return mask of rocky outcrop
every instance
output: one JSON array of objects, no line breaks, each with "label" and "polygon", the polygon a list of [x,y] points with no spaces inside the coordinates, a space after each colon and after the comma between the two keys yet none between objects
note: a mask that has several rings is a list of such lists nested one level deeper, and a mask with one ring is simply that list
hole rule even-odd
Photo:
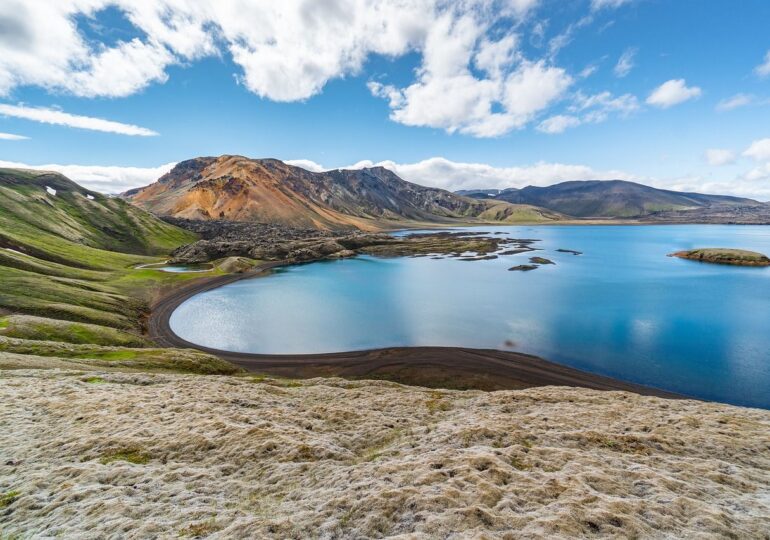
[{"label": "rocky outcrop", "polygon": [[703,248],[686,251],[681,251],[670,254],[669,256],[709,263],[720,264],[744,266],[770,266],[770,258],[763,254],[756,252],[746,250],[719,248]]},{"label": "rocky outcrop", "polygon": [[382,382],[327,379],[292,381],[255,377],[223,377],[64,371],[5,371],[0,378],[0,454],[0,512],[4,536],[87,538],[119,537],[316,538],[573,538],[577,537],[660,538],[764,538],[770,528],[770,412],[688,400],[668,400],[626,393],[557,387],[495,392],[431,390]]},{"label": "rocky outcrop", "polygon": [[220,221],[175,220],[168,221],[200,234],[203,239],[176,249],[171,255],[171,264],[192,264],[209,262],[229,257],[243,257],[256,260],[273,261],[302,262],[349,257],[359,254],[394,256],[452,254],[459,257],[462,253],[475,253],[471,260],[486,260],[532,250],[533,239],[516,239],[484,232],[442,232],[401,236],[356,231],[339,233],[309,229],[299,229],[270,224],[243,223]]}]

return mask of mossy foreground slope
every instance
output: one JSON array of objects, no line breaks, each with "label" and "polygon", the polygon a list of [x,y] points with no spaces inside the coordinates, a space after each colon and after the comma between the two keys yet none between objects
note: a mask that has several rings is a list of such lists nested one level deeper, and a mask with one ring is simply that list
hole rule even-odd
[{"label": "mossy foreground slope", "polygon": [[15,371],[0,377],[1,431],[0,493],[10,500],[0,512],[0,534],[74,538],[350,538],[456,539],[577,538],[766,538],[770,525],[770,412],[687,400],[673,401],[624,393],[557,387],[495,392],[430,390],[382,382],[317,379],[302,382],[240,377]]},{"label": "mossy foreground slope", "polygon": [[[180,352],[144,349],[150,344],[140,336],[142,318],[153,295],[163,288],[188,277],[134,269],[136,265],[162,260],[158,256],[196,238],[193,234],[163,222],[126,202],[89,191],[57,173],[7,169],[0,169],[0,335],[0,367],[23,367],[25,362],[19,355],[37,358],[35,365],[40,365],[40,358],[67,359],[85,364],[92,360],[103,366],[110,360],[121,361],[120,366],[165,369]],[[191,357],[207,372],[211,372],[210,361],[232,372],[232,367],[208,355],[197,353],[185,353],[185,366]]]}]

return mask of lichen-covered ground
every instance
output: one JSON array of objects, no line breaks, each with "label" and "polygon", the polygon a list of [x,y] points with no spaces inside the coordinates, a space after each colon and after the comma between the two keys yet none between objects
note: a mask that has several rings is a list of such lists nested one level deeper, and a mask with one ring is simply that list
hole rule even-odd
[{"label": "lichen-covered ground", "polygon": [[382,382],[318,379],[299,382],[247,377],[109,373],[49,370],[0,370],[0,537],[137,538],[192,536],[267,538],[510,538],[594,536],[767,538],[770,530],[770,411],[688,401],[673,401],[622,393],[555,387],[487,393],[426,390]]}]

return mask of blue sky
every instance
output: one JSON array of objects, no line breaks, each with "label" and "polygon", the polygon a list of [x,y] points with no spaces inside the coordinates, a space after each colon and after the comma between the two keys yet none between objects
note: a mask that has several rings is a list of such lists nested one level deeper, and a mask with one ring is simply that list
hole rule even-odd
[{"label": "blue sky", "polygon": [[150,182],[170,163],[199,155],[238,154],[298,161],[310,168],[330,168],[384,162],[407,179],[446,188],[521,186],[584,178],[628,178],[663,187],[741,194],[770,200],[770,3],[765,0],[591,0],[570,2],[539,0],[327,0],[311,2],[252,2],[248,9],[231,2],[64,0],[34,3],[6,0],[0,10],[0,161],[31,166],[55,166],[88,186],[111,192]]}]

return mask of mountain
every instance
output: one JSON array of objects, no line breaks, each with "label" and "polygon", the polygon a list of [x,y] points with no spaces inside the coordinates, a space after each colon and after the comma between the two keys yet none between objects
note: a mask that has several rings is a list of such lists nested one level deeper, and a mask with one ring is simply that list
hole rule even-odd
[{"label": "mountain", "polygon": [[166,272],[137,268],[141,264],[161,262],[161,257],[146,255],[152,253],[165,255],[179,245],[195,240],[196,235],[168,224],[120,199],[109,198],[82,188],[65,177],[55,173],[14,169],[0,169],[0,327],[0,369],[75,369],[169,371],[200,373],[235,373],[236,367],[213,356],[197,351],[158,348],[141,333],[151,302],[159,291],[185,279]]},{"label": "mountain", "polygon": [[0,169],[0,306],[0,316],[6,311],[124,328],[137,326],[141,309],[112,280],[131,279],[126,285],[134,295],[139,289],[139,276],[132,268],[135,264],[158,261],[146,254],[165,254],[182,244],[195,241],[196,235],[168,224],[120,199],[109,198],[84,189],[58,173],[8,169]]},{"label": "mountain", "polygon": [[488,201],[459,196],[448,191],[420,186],[403,180],[383,167],[313,172],[272,159],[254,159],[227,155],[218,157],[201,157],[181,162],[171,171],[149,186],[127,192],[123,196],[131,202],[158,215],[195,219],[220,219],[276,223],[298,227],[329,229],[357,228],[367,230],[402,226],[408,223],[448,223],[454,221],[544,222],[562,219],[560,214],[526,205],[511,204],[504,201]]},{"label": "mountain", "polygon": [[62,175],[54,172],[13,169],[0,169],[0,247],[12,247],[43,250],[60,240],[89,247],[138,254],[166,253],[184,241],[191,241],[192,235],[168,224],[118,198],[111,198],[85,189]]},{"label": "mountain", "polygon": [[[513,203],[533,205],[578,218],[638,218],[668,212],[712,209],[747,208],[765,209],[766,205],[750,199],[734,197],[681,192],[659,189],[628,181],[616,180],[603,181],[595,180],[586,181],[569,181],[546,187],[528,186],[521,189],[507,189],[493,195],[491,199]],[[477,198],[491,198],[483,195],[489,190],[478,190],[468,194]]]}]

